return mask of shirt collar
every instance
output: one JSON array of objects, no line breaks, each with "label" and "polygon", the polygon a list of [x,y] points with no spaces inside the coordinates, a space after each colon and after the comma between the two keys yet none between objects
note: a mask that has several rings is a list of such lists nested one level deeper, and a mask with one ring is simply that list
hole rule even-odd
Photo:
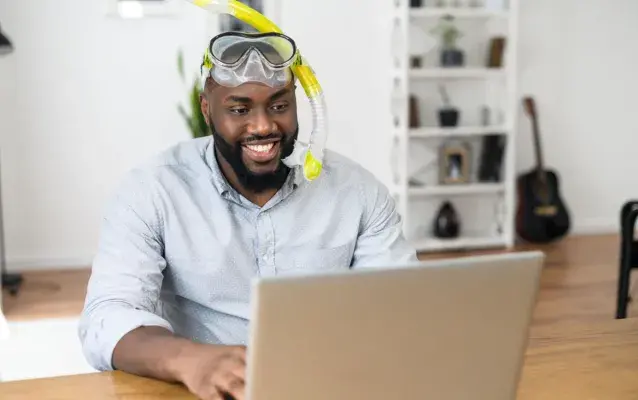
[{"label": "shirt collar", "polygon": [[223,175],[217,161],[215,152],[214,147],[214,141],[212,135],[205,149],[205,158],[208,165],[211,171],[211,180],[213,185],[221,195],[230,192],[232,188],[226,179]]},{"label": "shirt collar", "polygon": [[[221,170],[217,161],[214,145],[214,138],[211,136],[205,149],[205,160],[211,171],[211,182],[218,192],[223,196],[232,196],[239,201],[240,195],[228,182]],[[300,170],[300,166],[295,166],[291,170],[289,175],[281,190],[282,194],[284,197],[288,195],[295,189],[302,185],[303,181],[303,174]]]}]

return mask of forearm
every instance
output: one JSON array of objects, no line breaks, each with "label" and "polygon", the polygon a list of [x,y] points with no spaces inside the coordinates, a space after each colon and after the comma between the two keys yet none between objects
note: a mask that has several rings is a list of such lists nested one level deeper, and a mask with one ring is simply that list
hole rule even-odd
[{"label": "forearm", "polygon": [[189,355],[197,345],[190,340],[178,337],[165,328],[153,326],[148,326],[135,329],[123,336],[114,349],[112,362],[115,369],[124,371],[133,374],[171,382],[181,382],[183,378],[182,366],[188,361]]},{"label": "forearm", "polygon": [[177,337],[170,331],[161,327],[141,327],[131,331],[122,337],[114,349],[112,362],[115,368],[133,374],[170,382],[180,382],[199,398],[214,399],[229,398],[244,399],[245,373],[245,347],[201,344]]}]

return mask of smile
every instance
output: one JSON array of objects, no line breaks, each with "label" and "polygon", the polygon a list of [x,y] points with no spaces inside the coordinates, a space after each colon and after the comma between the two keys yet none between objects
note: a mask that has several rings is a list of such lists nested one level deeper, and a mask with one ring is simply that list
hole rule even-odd
[{"label": "smile", "polygon": [[254,152],[262,153],[266,153],[272,150],[275,144],[273,143],[268,143],[270,144],[256,145],[246,145],[247,148]]},{"label": "smile", "polygon": [[277,141],[263,142],[262,143],[246,144],[242,145],[242,147],[246,156],[255,162],[263,163],[271,161],[276,158],[279,152],[279,146],[280,142],[278,139]]}]

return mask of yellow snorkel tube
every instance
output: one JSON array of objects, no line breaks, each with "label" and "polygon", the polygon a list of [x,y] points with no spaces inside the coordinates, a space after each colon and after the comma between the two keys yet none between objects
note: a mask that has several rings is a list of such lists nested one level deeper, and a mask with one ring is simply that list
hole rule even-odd
[{"label": "yellow snorkel tube", "polygon": [[[289,166],[303,165],[304,177],[309,181],[316,179],[320,174],[322,169],[324,150],[328,133],[327,124],[327,110],[323,91],[312,69],[298,51],[296,59],[290,68],[302,86],[311,104],[313,117],[313,130],[307,145],[298,141],[292,154],[282,161]],[[187,0],[195,5],[214,13],[223,13],[228,14],[250,25],[259,32],[264,33],[270,32],[283,33],[281,29],[259,12],[248,6],[236,0]]]}]

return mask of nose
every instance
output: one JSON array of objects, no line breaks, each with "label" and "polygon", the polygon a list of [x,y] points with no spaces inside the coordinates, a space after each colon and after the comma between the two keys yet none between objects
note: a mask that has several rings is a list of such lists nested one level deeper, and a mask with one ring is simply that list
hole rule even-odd
[{"label": "nose", "polygon": [[276,124],[267,112],[263,109],[259,109],[259,110],[255,112],[250,132],[254,134],[263,136],[268,135],[276,131]]}]

